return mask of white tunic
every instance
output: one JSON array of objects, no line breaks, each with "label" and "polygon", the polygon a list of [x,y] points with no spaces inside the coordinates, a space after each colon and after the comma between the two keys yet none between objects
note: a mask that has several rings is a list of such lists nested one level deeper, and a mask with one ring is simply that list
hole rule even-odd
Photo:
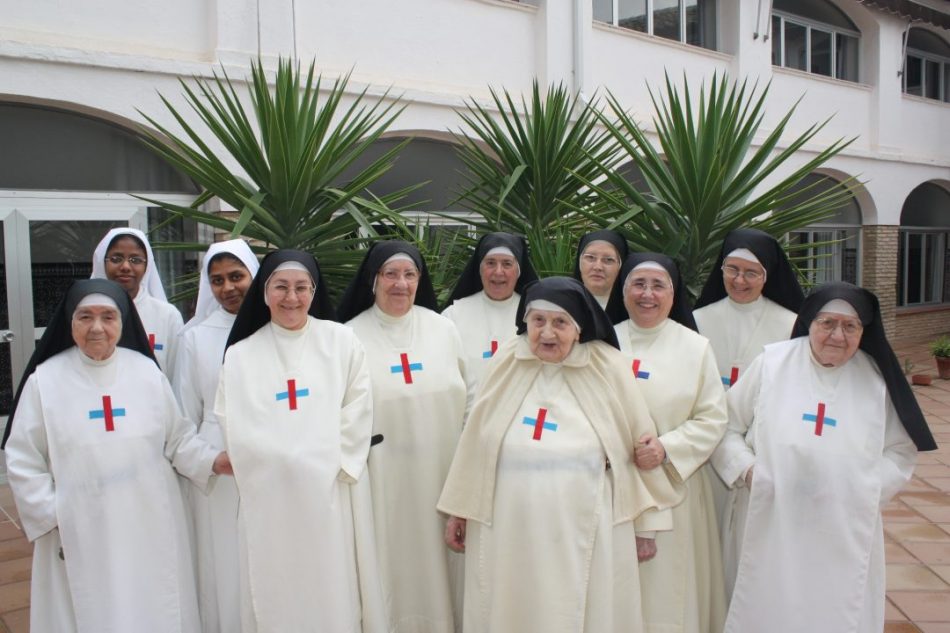
[{"label": "white tunic", "polygon": [[[232,477],[214,477],[206,492],[186,482],[185,498],[193,521],[196,552],[198,599],[203,633],[240,633],[240,609],[237,516],[239,504],[238,490]],[[177,361],[177,372],[174,386],[186,418],[196,425],[199,436],[216,448],[223,450],[224,442],[218,421],[213,412],[215,397],[227,339],[235,317],[219,306],[202,321],[182,333]]]},{"label": "white tunic", "polygon": [[737,484],[751,465],[755,465],[745,524],[732,526],[744,533],[738,575],[726,625],[726,632],[767,631],[774,633],[806,631],[833,631],[837,633],[880,633],[884,625],[885,571],[881,509],[912,475],[917,451],[897,416],[883,382],[870,357],[860,350],[842,368],[822,368],[812,357],[807,336],[768,346],[728,395],[730,418],[728,431],[717,453],[717,467],[725,480]]},{"label": "white tunic", "polygon": [[177,347],[179,343],[178,335],[183,326],[183,319],[177,308],[170,304],[154,297],[149,294],[142,287],[134,300],[135,306],[147,335],[154,354],[165,374],[170,380],[174,379]]},{"label": "white tunic", "polygon": [[390,317],[374,305],[348,322],[365,347],[373,383],[374,432],[384,435],[384,441],[370,451],[369,472],[372,486],[377,545],[386,600],[391,612],[391,631],[412,633],[453,632],[461,614],[456,612],[460,604],[462,557],[446,548],[443,538],[446,517],[435,509],[463,424],[467,403],[464,351],[454,323],[430,310],[415,306],[404,317]]},{"label": "white tunic", "polygon": [[631,378],[644,396],[668,459],[664,467],[672,478],[686,483],[687,495],[684,502],[673,508],[673,530],[656,534],[657,557],[640,565],[645,631],[664,632],[714,633],[722,630],[726,611],[718,529],[710,486],[703,466],[720,441],[727,424],[725,396],[709,341],[673,320],[667,319],[654,328],[640,328],[630,319],[615,326],[622,351],[630,356]]},{"label": "white tunic", "polygon": [[516,292],[506,300],[496,301],[489,298],[483,290],[470,296],[457,300],[443,311],[442,315],[454,322],[462,338],[462,342],[468,369],[476,386],[480,383],[490,360],[500,345],[514,337],[517,329],[516,316],[520,295]]},{"label": "white tunic", "polygon": [[74,346],[41,364],[26,382],[6,451],[9,479],[27,536],[35,545],[31,594],[31,630],[38,632],[196,632],[200,630],[182,500],[173,467],[200,485],[207,481],[216,452],[199,439],[181,416],[167,380],[149,358],[120,346],[106,362],[91,361]]},{"label": "white tunic", "polygon": [[365,514],[360,479],[366,463],[372,423],[372,405],[369,374],[362,346],[349,329],[336,323],[309,318],[302,330],[288,331],[271,322],[228,349],[221,373],[214,411],[220,422],[240,493],[239,528],[243,633],[288,631],[345,633],[382,630],[378,586],[373,590],[375,560],[370,512]]}]

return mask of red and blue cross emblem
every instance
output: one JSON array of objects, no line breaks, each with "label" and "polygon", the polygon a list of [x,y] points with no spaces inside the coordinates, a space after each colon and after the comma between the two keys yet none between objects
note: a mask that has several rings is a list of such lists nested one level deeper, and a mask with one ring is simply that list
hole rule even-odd
[{"label": "red and blue cross emblem", "polygon": [[149,345],[152,351],[160,351],[164,349],[164,344],[156,342],[156,335],[153,333],[149,333],[148,336]]},{"label": "red and blue cross emblem", "polygon": [[421,362],[411,363],[409,361],[407,353],[400,353],[400,364],[391,366],[391,373],[402,373],[405,384],[412,384],[413,382],[412,371],[423,371],[423,365]]},{"label": "red and blue cross emblem", "polygon": [[635,379],[649,379],[650,375],[650,372],[642,371],[640,369],[641,363],[641,359],[634,359],[632,363],[632,369]]},{"label": "red and blue cross emblem", "polygon": [[815,423],[815,429],[814,434],[817,436],[821,436],[825,425],[835,427],[837,422],[836,419],[828,417],[825,414],[826,403],[819,402],[817,406],[817,413],[816,415],[808,413],[803,414],[802,419],[805,421]]},{"label": "red and blue cross emblem", "polygon": [[498,340],[490,340],[490,349],[483,352],[482,357],[486,359],[491,358],[497,352],[498,346]]},{"label": "red and blue cross emblem", "polygon": [[288,400],[289,410],[297,410],[297,398],[309,396],[309,388],[297,389],[295,379],[289,379],[287,382],[287,390],[276,394],[276,401]]},{"label": "red and blue cross emblem", "polygon": [[731,369],[730,375],[728,377],[724,376],[721,377],[721,380],[724,386],[731,386],[735,384],[738,379],[739,373],[739,368],[734,366]]},{"label": "red and blue cross emblem", "polygon": [[105,432],[111,432],[115,431],[114,422],[114,417],[124,417],[126,414],[125,408],[112,408],[111,396],[105,394],[102,398],[102,409],[89,411],[89,419],[93,420],[100,419],[105,419]]},{"label": "red and blue cross emblem", "polygon": [[547,412],[547,408],[539,408],[538,413],[536,418],[532,418],[524,415],[523,424],[535,427],[534,428],[532,439],[537,441],[541,440],[543,430],[548,430],[556,433],[558,427],[557,423],[546,421]]}]

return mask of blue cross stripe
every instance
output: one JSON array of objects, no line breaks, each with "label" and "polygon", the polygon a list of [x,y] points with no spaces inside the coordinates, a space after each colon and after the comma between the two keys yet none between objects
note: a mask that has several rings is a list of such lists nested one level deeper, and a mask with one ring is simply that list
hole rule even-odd
[{"label": "blue cross stripe", "polygon": [[[423,363],[411,363],[407,365],[407,366],[410,371],[414,371],[423,370]],[[391,367],[391,373],[403,373],[404,370],[402,365],[395,365]]]},{"label": "blue cross stripe", "polygon": [[[289,391],[284,391],[276,394],[276,400],[279,401],[289,399],[290,395]],[[309,390],[310,389],[306,388],[295,390],[296,397],[302,397],[309,396]]]},{"label": "blue cross stripe", "polygon": [[160,351],[164,349],[164,345],[160,343],[155,343],[153,350]]},{"label": "blue cross stripe", "polygon": [[729,377],[723,376],[722,375],[721,380],[722,384],[726,386],[730,386],[731,385],[731,381]]},{"label": "blue cross stripe", "polygon": [[[543,422],[541,426],[546,430],[554,431],[556,432],[558,427],[557,423],[549,422]],[[528,425],[534,427],[538,426],[536,418],[525,416],[523,419],[523,424]],[[536,435],[535,439],[540,439],[540,434],[536,428]]]},{"label": "blue cross stripe", "polygon": [[[89,419],[102,419],[106,418],[104,410],[100,409],[101,410],[94,410],[89,412]],[[115,417],[126,416],[125,408],[113,408],[112,411],[112,415]]]},{"label": "blue cross stripe", "polygon": [[[817,422],[818,418],[816,415],[807,413],[803,415],[803,421]],[[824,424],[832,427],[836,426],[836,419],[827,417],[823,417],[823,422]]]},{"label": "blue cross stripe", "polygon": [[482,353],[482,358],[486,359],[490,358],[494,355],[493,354],[491,350],[487,350]]}]

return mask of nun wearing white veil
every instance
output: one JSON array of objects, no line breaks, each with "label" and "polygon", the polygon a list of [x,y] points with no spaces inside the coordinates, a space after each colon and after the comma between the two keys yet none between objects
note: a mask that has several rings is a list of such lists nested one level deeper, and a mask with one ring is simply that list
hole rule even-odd
[{"label": "nun wearing white veil", "polygon": [[[223,448],[224,442],[219,424],[213,410],[219,375],[228,336],[242,302],[259,267],[258,259],[243,240],[235,239],[212,244],[205,254],[201,268],[196,313],[181,331],[174,388],[186,418],[197,426],[197,433],[215,447]],[[215,477],[205,493],[186,481],[185,497],[191,513],[196,558],[199,610],[203,633],[240,633],[239,569],[237,535],[238,491],[232,477]]]}]

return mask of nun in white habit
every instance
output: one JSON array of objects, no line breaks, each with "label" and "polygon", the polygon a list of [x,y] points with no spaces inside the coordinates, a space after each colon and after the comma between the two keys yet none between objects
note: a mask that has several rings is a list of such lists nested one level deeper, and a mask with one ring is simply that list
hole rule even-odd
[{"label": "nun in white habit", "polygon": [[912,476],[918,450],[937,448],[914,396],[885,337],[878,300],[871,292],[843,282],[831,282],[815,288],[804,302],[790,340],[769,345],[727,395],[730,425],[717,453],[717,468],[723,478],[743,494],[733,499],[737,504],[735,529],[741,533],[738,573],[725,629],[729,633],[823,631],[839,633],[879,633],[884,628],[885,566],[881,509]]},{"label": "nun in white habit", "polygon": [[[212,244],[205,253],[200,275],[196,314],[181,331],[174,388],[186,418],[196,425],[198,434],[213,446],[223,448],[224,442],[213,408],[227,339],[241,304],[259,267],[258,259],[243,240],[235,239]],[[205,493],[189,483],[185,483],[185,496],[193,523],[196,555],[199,608],[203,633],[240,633],[239,573],[237,535],[238,493],[233,477],[214,478]]]},{"label": "nun in white habit", "polygon": [[75,281],[54,314],[32,358],[17,394],[5,444],[9,480],[27,537],[35,544],[31,590],[31,630],[39,632],[123,631],[199,633],[200,629],[183,503],[174,469],[203,487],[213,472],[229,473],[227,456],[202,441],[180,414],[170,386],[156,364],[133,305],[125,291],[110,280]]},{"label": "nun in white habit", "polygon": [[183,319],[178,309],[168,303],[152,250],[146,235],[141,230],[125,227],[110,229],[94,250],[91,278],[108,279],[114,281],[124,288],[132,298],[147,335],[150,347],[164,373],[172,380],[175,374],[175,363],[180,331],[183,325]]}]

